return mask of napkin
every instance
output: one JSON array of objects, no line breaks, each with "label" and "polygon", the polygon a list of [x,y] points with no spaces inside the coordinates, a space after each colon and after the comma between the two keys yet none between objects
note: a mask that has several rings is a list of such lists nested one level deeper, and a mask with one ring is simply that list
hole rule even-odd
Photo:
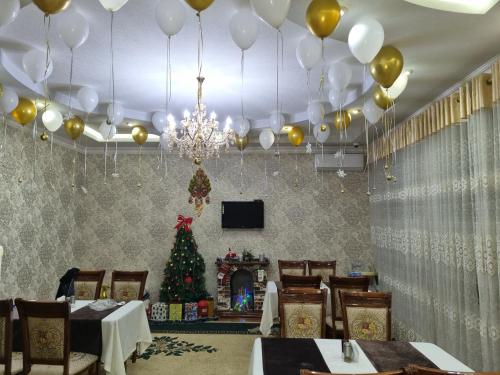
[{"label": "napkin", "polygon": [[66,300],[66,296],[64,295],[62,296],[61,296],[56,299],[56,301],[61,302]]}]

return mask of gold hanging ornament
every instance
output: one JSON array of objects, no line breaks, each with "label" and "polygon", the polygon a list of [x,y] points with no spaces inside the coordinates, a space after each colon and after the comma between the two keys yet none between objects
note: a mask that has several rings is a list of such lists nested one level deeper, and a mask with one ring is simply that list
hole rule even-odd
[{"label": "gold hanging ornament", "polygon": [[40,135],[40,139],[43,141],[47,141],[49,138],[49,136],[47,132],[45,131]]},{"label": "gold hanging ornament", "polygon": [[18,105],[11,113],[11,115],[16,122],[24,126],[32,121],[36,118],[37,114],[37,109],[34,103],[30,100],[21,96],[19,99]]},{"label": "gold hanging ornament", "polygon": [[64,121],[64,128],[67,134],[72,140],[76,140],[77,139],[84,133],[85,125],[84,121],[79,117],[78,116],[74,116]]},{"label": "gold hanging ornament", "polygon": [[190,181],[188,190],[190,194],[188,202],[191,204],[195,203],[195,209],[197,216],[201,216],[204,207],[204,203],[209,204],[210,200],[209,194],[211,190],[211,186],[210,181],[203,169],[199,168],[193,176]]},{"label": "gold hanging ornament", "polygon": [[291,144],[296,147],[300,146],[303,141],[304,137],[304,133],[302,129],[299,127],[292,127],[292,128],[288,133],[288,139]]},{"label": "gold hanging ornament", "polygon": [[138,145],[142,145],[147,141],[148,137],[148,133],[146,129],[142,126],[135,126],[132,131],[132,135],[133,139]]},{"label": "gold hanging ornament", "polygon": [[393,46],[390,45],[382,47],[370,64],[370,72],[372,76],[382,87],[387,88],[391,87],[403,70],[404,60],[402,53],[396,48]]},{"label": "gold hanging ornament", "polygon": [[335,111],[334,114],[333,123],[336,129],[340,131],[344,131],[350,126],[352,118],[349,112],[345,110],[341,111]]},{"label": "gold hanging ornament", "polygon": [[200,12],[208,8],[213,2],[213,0],[185,0],[187,4],[197,11]]},{"label": "gold hanging ornament", "polygon": [[235,137],[235,145],[238,149],[238,150],[242,151],[247,147],[249,140],[248,136],[242,137],[241,137],[237,135]]},{"label": "gold hanging ornament", "polygon": [[33,2],[41,11],[45,13],[45,15],[55,14],[60,12],[68,8],[71,3],[71,0],[33,0]]},{"label": "gold hanging ornament", "polygon": [[313,0],[309,5],[306,12],[306,23],[309,29],[313,34],[322,39],[333,33],[339,22],[341,17],[341,8],[336,0]]},{"label": "gold hanging ornament", "polygon": [[378,107],[384,110],[386,110],[390,108],[394,103],[394,102],[387,94],[387,90],[383,89],[380,85],[377,85],[374,90],[372,96],[374,101]]}]

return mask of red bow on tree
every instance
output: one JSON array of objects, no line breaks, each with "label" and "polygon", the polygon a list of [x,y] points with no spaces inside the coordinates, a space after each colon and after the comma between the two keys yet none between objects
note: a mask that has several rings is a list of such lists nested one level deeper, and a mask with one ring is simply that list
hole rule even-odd
[{"label": "red bow on tree", "polygon": [[178,231],[183,227],[186,233],[191,231],[190,226],[191,225],[193,220],[192,217],[185,217],[182,215],[178,215],[177,224],[175,227]]}]

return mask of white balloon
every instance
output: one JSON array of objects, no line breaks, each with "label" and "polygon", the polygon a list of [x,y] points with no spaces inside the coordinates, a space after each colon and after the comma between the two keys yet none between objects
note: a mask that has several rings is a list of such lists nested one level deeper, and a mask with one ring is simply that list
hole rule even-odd
[{"label": "white balloon", "polygon": [[326,142],[330,135],[330,128],[328,125],[324,124],[325,130],[321,130],[322,124],[318,124],[314,126],[313,131],[314,136],[318,142],[322,144]]},{"label": "white balloon", "polygon": [[281,131],[285,123],[285,119],[283,115],[280,113],[276,111],[271,114],[269,119],[270,123],[270,126],[274,134],[279,134]]},{"label": "white balloon", "polygon": [[160,1],[156,9],[156,19],[159,26],[164,33],[168,36],[172,36],[176,34],[181,30],[184,25],[186,16],[186,11],[184,5],[178,0],[160,0]]},{"label": "white balloon", "polygon": [[168,123],[167,114],[164,112],[155,112],[152,117],[152,123],[155,128],[160,134],[164,132],[164,131],[167,127]]},{"label": "white balloon", "polygon": [[62,114],[58,111],[54,109],[48,109],[43,113],[42,117],[42,121],[44,125],[49,131],[54,132],[58,130],[61,126],[63,123],[63,118]]},{"label": "white balloon", "polygon": [[232,16],[229,26],[230,32],[233,40],[238,47],[242,50],[247,50],[253,45],[257,38],[258,30],[258,26],[257,21],[254,15],[251,11],[247,10],[240,10]]},{"label": "white balloon", "polygon": [[331,105],[334,110],[338,109],[343,104],[344,104],[345,99],[345,95],[344,93],[339,91],[334,88],[333,88],[329,90],[328,98]]},{"label": "white balloon", "polygon": [[303,69],[307,70],[311,70],[321,59],[322,52],[321,43],[319,39],[312,35],[308,34],[298,42],[296,53],[296,57],[299,63]]},{"label": "white balloon", "polygon": [[392,86],[387,89],[387,93],[389,97],[393,100],[397,98],[403,93],[407,86],[408,82],[408,76],[407,72],[403,71],[393,84]]},{"label": "white balloon", "polygon": [[353,26],[349,33],[348,39],[348,43],[351,53],[363,64],[370,63],[380,50],[384,42],[384,30],[381,24],[376,19],[366,17]]},{"label": "white balloon", "polygon": [[38,83],[46,79],[51,75],[53,68],[52,60],[49,58],[47,67],[47,53],[36,49],[32,49],[25,54],[22,61],[24,71],[34,83]]},{"label": "white balloon", "polygon": [[364,105],[362,110],[365,117],[371,124],[375,124],[380,120],[384,113],[384,110],[377,106],[373,99],[371,98],[367,101],[366,101]]},{"label": "white balloon", "polygon": [[328,77],[331,84],[333,88],[339,91],[346,89],[350,82],[352,77],[352,70],[350,66],[342,62],[338,62],[332,64],[329,69],[328,73]]},{"label": "white balloon", "polygon": [[283,23],[287,16],[290,9],[291,0],[250,0],[253,9],[257,16],[258,16],[264,21],[278,30]]},{"label": "white balloon", "polygon": [[104,121],[105,122],[102,122],[99,128],[99,131],[103,138],[108,141],[112,139],[116,134],[116,130],[117,131],[115,126]]},{"label": "white balloon", "polygon": [[0,12],[0,27],[4,26],[12,22],[17,16],[19,12],[20,8],[20,4],[19,0],[3,0],[0,6],[1,11]]},{"label": "white balloon", "polygon": [[10,113],[17,107],[19,99],[18,96],[15,91],[9,88],[5,87],[4,86],[3,94],[0,98],[0,112],[4,114],[6,114]]},{"label": "white balloon", "polygon": [[269,128],[267,128],[262,130],[259,136],[259,141],[262,147],[266,150],[270,149],[273,144],[275,140],[275,137],[273,131]]},{"label": "white balloon", "polygon": [[251,125],[248,119],[243,119],[245,118],[238,117],[235,121],[233,128],[236,133],[239,137],[245,137],[248,133],[251,127]]},{"label": "white balloon", "polygon": [[87,87],[83,87],[78,91],[77,96],[77,98],[81,106],[84,110],[85,112],[90,113],[94,111],[98,104],[99,100],[98,94],[97,93],[94,89]]},{"label": "white balloon", "polygon": [[113,125],[117,126],[123,122],[124,118],[124,111],[122,105],[119,103],[110,103],[107,108],[107,113],[108,119]]},{"label": "white balloon", "polygon": [[128,2],[128,0],[99,0],[101,4],[106,10],[116,12]]},{"label": "white balloon", "polygon": [[90,29],[87,21],[84,16],[73,10],[63,12],[60,16],[58,28],[59,35],[68,48],[72,49],[80,47],[88,38]]},{"label": "white balloon", "polygon": [[167,150],[169,147],[169,136],[167,132],[163,132],[160,136],[160,141],[161,147],[165,150]]},{"label": "white balloon", "polygon": [[308,117],[309,121],[313,124],[317,124],[321,123],[323,119],[325,114],[325,110],[323,105],[321,102],[317,101],[313,101],[309,103],[307,111],[308,113]]}]

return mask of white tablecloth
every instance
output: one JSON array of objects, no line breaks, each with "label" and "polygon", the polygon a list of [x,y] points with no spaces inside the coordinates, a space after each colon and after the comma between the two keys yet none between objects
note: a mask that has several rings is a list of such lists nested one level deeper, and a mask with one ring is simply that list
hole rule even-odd
[{"label": "white tablecloth", "polygon": [[[347,363],[343,361],[342,357],[341,340],[317,339],[315,341],[327,365],[332,373],[350,374],[357,374],[376,373],[377,371],[355,341],[351,341],[353,345],[358,352],[359,356],[356,362]],[[412,345],[442,370],[465,372],[471,372],[474,371],[436,345],[430,343],[412,342]],[[264,375],[263,367],[262,350],[261,338],[255,340],[251,356],[250,366],[248,372],[249,375]]]},{"label": "white tablecloth", "polygon": [[[127,358],[138,348],[141,353],[144,350],[152,343],[152,339],[146,314],[144,305],[142,301],[130,301],[130,302],[116,310],[102,320],[102,351],[101,360],[106,371],[112,375],[126,375],[124,363]],[[95,301],[89,301],[77,300],[71,307],[71,312],[73,312]]]},{"label": "white tablecloth", "polygon": [[[279,317],[278,295],[276,282],[272,281],[267,281],[266,292],[264,298],[262,314],[260,325],[260,331],[263,336],[269,336],[275,319]],[[328,288],[327,308],[326,313],[326,317],[331,316],[331,304],[330,289],[326,285],[322,283],[321,285],[321,289]]]}]

